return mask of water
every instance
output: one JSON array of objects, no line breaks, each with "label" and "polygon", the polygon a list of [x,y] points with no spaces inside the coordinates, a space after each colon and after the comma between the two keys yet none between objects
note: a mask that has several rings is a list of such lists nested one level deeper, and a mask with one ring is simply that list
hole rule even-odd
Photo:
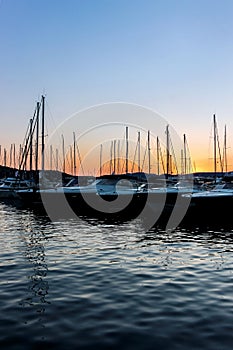
[{"label": "water", "polygon": [[145,233],[140,224],[106,222],[90,219],[51,222],[46,216],[38,215],[30,210],[20,210],[0,202],[0,348],[21,350],[46,348],[51,349],[131,349],[231,349],[233,342],[233,229],[229,228],[182,228],[168,233],[156,227]]}]

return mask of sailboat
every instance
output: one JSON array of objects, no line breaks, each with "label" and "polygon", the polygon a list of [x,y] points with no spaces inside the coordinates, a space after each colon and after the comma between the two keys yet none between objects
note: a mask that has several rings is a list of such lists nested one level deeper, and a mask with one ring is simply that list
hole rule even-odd
[{"label": "sailboat", "polygon": [[[190,194],[185,194],[182,196],[191,199],[191,203],[188,216],[190,219],[190,216],[204,220],[215,221],[225,221],[232,220],[233,194],[233,182],[229,181],[223,181],[224,177],[218,178],[217,175],[217,150],[221,150],[220,149],[219,144],[218,133],[217,128],[216,117],[217,116],[213,115],[214,129],[214,186],[212,189],[201,192],[198,192]],[[221,155],[219,151],[220,164],[221,168],[222,176],[223,174],[223,165]],[[226,147],[226,138],[224,141],[224,147]],[[226,160],[226,153],[225,158]]]},{"label": "sailboat", "polygon": [[[37,130],[36,153],[36,172],[38,168],[38,143],[39,145],[38,138],[38,131],[39,115],[40,105],[38,102],[35,110],[33,118],[30,119],[28,127],[26,133],[24,141],[24,146],[20,155],[20,161],[19,168],[16,172],[15,177],[9,177],[2,180],[0,187],[0,199],[18,198],[17,191],[22,190],[30,190],[36,186],[34,175],[32,170],[33,152],[33,137],[35,130]],[[25,176],[26,172],[26,169],[28,162],[29,159],[29,172],[30,176]]]}]

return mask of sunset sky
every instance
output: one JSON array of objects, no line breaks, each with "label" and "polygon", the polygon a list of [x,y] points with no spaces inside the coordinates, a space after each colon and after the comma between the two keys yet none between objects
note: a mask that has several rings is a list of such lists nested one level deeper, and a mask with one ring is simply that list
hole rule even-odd
[{"label": "sunset sky", "polygon": [[[153,110],[167,121],[181,138],[186,134],[192,158],[197,170],[213,170],[213,160],[211,131],[213,114],[216,114],[221,147],[223,147],[224,126],[227,126],[228,169],[233,170],[233,1],[229,0],[71,0],[64,1],[56,0],[0,0],[0,43],[1,47],[0,64],[1,90],[0,117],[1,121],[0,136],[0,145],[9,149],[11,144],[20,144],[23,140],[29,120],[33,115],[36,103],[43,93],[46,97],[46,122],[49,135],[59,125],[81,110],[97,105],[120,102],[138,105]],[[146,129],[150,127],[142,115],[138,126]],[[85,128],[78,118],[77,128],[85,132]],[[124,131],[124,119],[119,118]],[[156,135],[156,129],[150,131]]]}]

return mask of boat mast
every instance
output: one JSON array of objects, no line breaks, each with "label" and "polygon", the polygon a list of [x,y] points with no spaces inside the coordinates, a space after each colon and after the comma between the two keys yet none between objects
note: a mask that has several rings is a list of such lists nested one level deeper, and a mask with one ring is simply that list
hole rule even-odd
[{"label": "boat mast", "polygon": [[36,120],[36,141],[35,158],[35,168],[37,174],[38,168],[38,164],[39,148],[39,118],[40,104],[41,103],[37,102],[37,106],[36,111],[37,109]]},{"label": "boat mast", "polygon": [[120,172],[120,140],[118,140],[118,151],[117,149],[118,155],[118,159],[117,163],[118,175]]},{"label": "boat mast", "polygon": [[56,171],[58,171],[58,150],[56,147]]},{"label": "boat mast", "polygon": [[112,164],[113,150],[113,141],[111,141],[110,154],[110,168],[109,166],[110,170],[109,168],[110,176],[112,173]]},{"label": "boat mast", "polygon": [[41,169],[43,173],[44,170],[44,155],[45,139],[45,135],[44,131],[45,127],[44,122],[44,112],[45,108],[44,107],[45,98],[42,94],[42,120],[41,124],[42,130],[41,129],[42,133],[41,135],[42,139],[41,154],[42,159],[41,157]]},{"label": "boat mast", "polygon": [[18,162],[18,168],[20,169],[21,164],[22,152],[22,146],[20,143],[19,147],[19,151]]},{"label": "boat mast", "polygon": [[100,148],[100,176],[102,176],[102,150],[103,146],[101,143]]},{"label": "boat mast", "polygon": [[183,137],[184,143],[184,173],[186,176],[187,172],[187,145],[186,136],[184,133]]},{"label": "boat mast", "polygon": [[32,170],[32,164],[33,148],[33,119],[30,119],[30,129],[29,133],[30,137],[29,146],[29,169],[31,173]]},{"label": "boat mast", "polygon": [[9,165],[11,168],[12,164],[12,145],[11,143],[10,150],[10,160]]},{"label": "boat mast", "polygon": [[75,132],[73,132],[73,149],[74,147],[73,152],[73,162],[74,174],[76,177],[76,145]]},{"label": "boat mast", "polygon": [[216,184],[217,168],[217,134],[216,117],[214,113],[213,117],[214,129],[214,180]]},{"label": "boat mast", "polygon": [[113,171],[115,175],[116,169],[116,140],[114,140],[113,145],[113,158],[114,156],[113,161]]},{"label": "boat mast", "polygon": [[166,178],[168,179],[170,167],[170,154],[169,139],[169,125],[167,125],[166,128]]},{"label": "boat mast", "polygon": [[140,135],[140,130],[138,133],[138,172],[142,171],[141,170],[140,161],[141,156],[140,155],[140,150],[141,146],[140,142],[141,144]]},{"label": "boat mast", "polygon": [[7,158],[7,151],[5,147],[4,149],[4,163],[3,163],[6,168]]},{"label": "boat mast", "polygon": [[223,154],[224,160],[225,169],[226,173],[228,171],[227,168],[228,168],[227,165],[227,148],[226,133],[226,126],[225,124],[224,137],[224,150]]},{"label": "boat mast", "polygon": [[15,142],[13,145],[13,164],[14,170],[16,167],[16,157],[15,146]]},{"label": "boat mast", "polygon": [[128,173],[128,127],[126,127],[126,165],[125,172]]},{"label": "boat mast", "polygon": [[70,171],[73,176],[73,158],[72,160],[73,156],[72,151],[72,147],[70,144]]},{"label": "boat mast", "polygon": [[151,158],[150,149],[151,151],[150,144],[150,132],[148,129],[148,172],[150,175],[151,167]]},{"label": "boat mast", "polygon": [[62,147],[63,161],[63,172],[64,174],[66,170],[65,157],[65,148],[64,137],[65,136],[61,135],[62,139]]},{"label": "boat mast", "polygon": [[160,167],[159,160],[160,162],[159,151],[159,147],[160,149],[159,142],[159,138],[157,135],[157,142],[156,140],[157,146],[157,174],[160,175]]}]

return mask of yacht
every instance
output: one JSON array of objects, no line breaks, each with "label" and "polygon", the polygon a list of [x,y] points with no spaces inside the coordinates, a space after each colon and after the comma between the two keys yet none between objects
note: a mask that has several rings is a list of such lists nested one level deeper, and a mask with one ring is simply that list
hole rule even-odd
[{"label": "yacht", "polygon": [[3,179],[1,180],[0,185],[0,199],[9,198],[18,198],[17,191],[18,190],[28,190],[33,187],[34,182],[30,180],[22,180],[18,178],[9,177],[5,179]]},{"label": "yacht", "polygon": [[190,203],[187,218],[191,218],[197,220],[195,221],[204,220],[210,222],[214,222],[218,223],[223,222],[232,222],[233,194],[233,182],[227,182],[225,183],[221,183],[216,185],[213,189],[201,192],[191,193],[193,194],[182,194],[183,198],[190,198]]}]

